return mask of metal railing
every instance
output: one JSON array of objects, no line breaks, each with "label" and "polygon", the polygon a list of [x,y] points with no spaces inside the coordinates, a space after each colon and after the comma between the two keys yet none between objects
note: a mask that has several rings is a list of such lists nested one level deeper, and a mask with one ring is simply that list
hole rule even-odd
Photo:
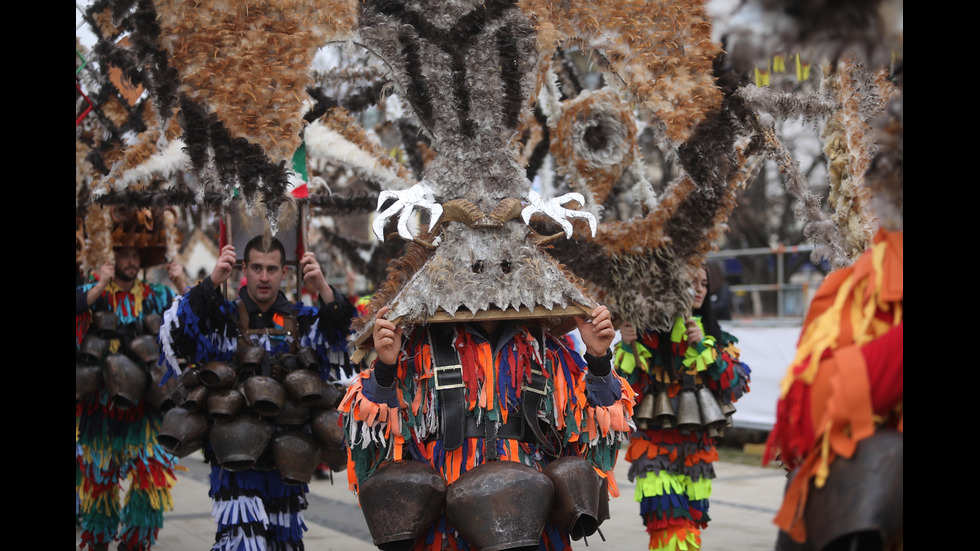
[{"label": "metal railing", "polygon": [[[709,253],[708,260],[721,260],[741,257],[770,255],[774,256],[776,274],[774,283],[729,285],[733,295],[739,296],[743,294],[753,295],[762,292],[775,292],[777,296],[776,305],[776,318],[790,318],[799,319],[803,317],[809,303],[811,286],[809,282],[797,283],[790,283],[784,282],[786,278],[786,256],[812,252],[814,247],[810,245],[787,246],[778,245],[770,248],[755,248],[726,250]],[[799,297],[798,305],[799,311],[794,308],[790,308],[791,296]],[[760,315],[755,311],[755,316]]]}]

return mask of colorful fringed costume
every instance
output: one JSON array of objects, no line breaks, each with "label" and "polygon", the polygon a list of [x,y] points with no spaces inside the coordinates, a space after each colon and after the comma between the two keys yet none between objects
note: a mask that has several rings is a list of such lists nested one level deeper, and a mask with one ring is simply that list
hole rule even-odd
[{"label": "colorful fringed costume", "polygon": [[[313,307],[291,304],[281,292],[273,305],[264,313],[250,298],[245,287],[240,288],[238,301],[225,301],[208,277],[167,311],[161,333],[161,354],[174,373],[180,374],[177,357],[185,358],[190,365],[202,365],[210,361],[231,361],[243,342],[259,345],[272,357],[292,353],[296,347],[310,347],[317,355],[321,378],[328,381],[343,381],[354,376],[346,351],[346,340],[354,309],[348,301],[342,300]],[[241,550],[291,551],[303,549],[303,533],[306,529],[301,511],[307,507],[307,484],[286,484],[271,458],[271,447],[267,448],[253,469],[233,472],[222,468],[207,443],[204,456],[212,465],[209,494],[213,501],[212,514],[217,525],[214,550],[226,551]],[[241,309],[247,312],[249,330],[282,329],[289,319],[295,319],[297,333],[283,337],[256,331],[244,336],[240,333]],[[334,289],[334,296],[343,297]]]},{"label": "colorful fringed costume", "polygon": [[[904,364],[903,317],[903,233],[879,230],[873,244],[852,266],[829,274],[813,299],[804,324],[794,361],[782,383],[776,423],[770,435],[764,460],[768,462],[776,456],[794,473],[775,521],[782,531],[797,543],[810,539],[804,517],[808,510],[808,495],[833,480],[835,461],[852,459],[862,442],[879,433],[903,434],[903,386]],[[902,506],[900,502],[883,504],[901,514]],[[859,503],[864,496],[853,495],[849,501]],[[901,458],[901,438],[893,438],[900,444],[897,452]]]},{"label": "colorful fringed costume", "polygon": [[[163,511],[172,509],[171,488],[175,481],[175,458],[160,447],[157,441],[161,420],[161,413],[145,400],[141,400],[133,407],[123,410],[114,407],[106,390],[101,390],[76,404],[77,439],[76,482],[80,505],[80,521],[83,529],[81,546],[93,549],[104,549],[118,538],[123,549],[149,549],[155,542],[163,523]],[[118,327],[109,345],[109,352],[126,352],[128,340],[143,332],[143,320],[149,314],[161,314],[174,300],[174,292],[166,286],[147,283],[137,280],[130,291],[122,291],[114,281],[109,283],[105,291],[88,310],[81,312],[76,307],[76,347],[80,345],[90,327],[91,311],[110,310],[118,316]],[[128,478],[130,485],[121,509],[119,498],[121,483]],[[89,284],[76,289],[77,296],[88,291],[95,284]]]},{"label": "colorful fringed costume", "polygon": [[[507,321],[496,333],[496,345],[476,324],[460,324],[415,328],[404,340],[395,370],[393,384],[382,387],[377,378],[380,360],[351,386],[342,405],[349,449],[348,477],[354,491],[380,467],[388,462],[417,461],[432,466],[450,486],[469,470],[494,460],[519,462],[541,471],[557,456],[582,456],[608,484],[610,495],[618,495],[612,471],[620,445],[632,427],[632,390],[612,372],[601,378],[587,372],[587,366],[604,362],[607,371],[610,367],[608,358],[583,358],[550,335],[544,338],[540,330]],[[547,446],[531,435],[531,428],[524,431],[526,438],[502,437],[475,437],[472,432],[464,432],[461,446],[447,451],[440,422],[465,424],[503,435],[505,426],[526,422],[522,419],[521,405],[533,391],[527,386],[540,368],[547,383],[536,410],[538,422],[546,434]],[[465,402],[458,412],[466,418],[442,417],[444,403],[436,384],[432,344],[438,326],[445,342],[457,350]],[[415,542],[416,550],[468,549],[472,548],[443,512]],[[540,549],[557,550],[569,548],[569,535],[549,521],[540,537]]]},{"label": "colorful fringed costume", "polygon": [[[713,438],[703,430],[683,431],[651,423],[632,434],[626,458],[630,463],[629,479],[636,482],[635,498],[640,504],[640,512],[650,537],[649,549],[654,550],[691,550],[700,548],[700,532],[709,523],[708,502],[711,492],[711,480],[715,477],[713,464],[718,458]],[[614,350],[614,362],[617,370],[630,384],[637,394],[637,404],[652,395],[665,393],[670,397],[674,411],[678,409],[678,396],[682,389],[692,390],[703,385],[712,391],[721,403],[734,404],[748,389],[750,368],[740,361],[735,338],[722,331],[721,340],[705,333],[699,318],[693,318],[704,336],[703,340],[690,346],[687,340],[684,318],[677,317],[670,334],[646,332],[630,345],[619,342]],[[666,358],[661,346],[661,339],[670,339],[670,358]]]}]

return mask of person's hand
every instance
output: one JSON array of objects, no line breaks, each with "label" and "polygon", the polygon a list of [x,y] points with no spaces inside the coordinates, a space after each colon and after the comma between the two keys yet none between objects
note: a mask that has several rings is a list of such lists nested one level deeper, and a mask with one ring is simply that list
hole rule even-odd
[{"label": "person's hand", "polygon": [[335,300],[333,292],[326,280],[322,272],[320,265],[317,261],[313,252],[307,251],[300,260],[299,267],[304,281],[304,285],[309,291],[317,293],[324,303],[329,303]]},{"label": "person's hand", "polygon": [[605,356],[615,336],[615,332],[608,309],[604,306],[600,305],[591,314],[592,319],[589,323],[578,317],[574,318],[586,347],[586,352],[592,356],[599,357]]},{"label": "person's hand", "polygon": [[233,270],[236,260],[236,255],[234,247],[230,244],[223,247],[220,252],[219,257],[215,265],[211,274],[212,283],[217,287],[229,279]]},{"label": "person's hand", "polygon": [[622,342],[626,345],[630,345],[638,339],[636,328],[630,322],[625,322],[621,324],[619,329],[621,334]]},{"label": "person's hand", "polygon": [[351,297],[355,296],[355,291],[357,280],[357,274],[352,270],[348,268],[346,271],[345,276],[348,289],[348,293]]},{"label": "person's hand", "polygon": [[703,333],[693,318],[688,318],[685,320],[687,341],[692,344],[700,342],[703,340]]},{"label": "person's hand", "polygon": [[379,360],[383,363],[391,365],[397,362],[401,344],[401,339],[403,331],[402,327],[397,327],[390,321],[384,318],[388,310],[387,305],[379,310],[374,320],[373,335],[374,345],[378,355]]},{"label": "person's hand", "polygon": [[168,275],[169,279],[180,292],[181,292],[188,287],[187,280],[186,280],[183,266],[174,260],[167,265]]},{"label": "person's hand", "polygon": [[99,279],[93,287],[89,289],[86,295],[87,305],[92,306],[99,297],[103,293],[114,276],[115,272],[115,261],[109,261],[100,266],[99,273]]},{"label": "person's hand", "polygon": [[99,280],[98,284],[104,288],[113,278],[115,273],[115,262],[107,262],[100,266],[99,273]]}]

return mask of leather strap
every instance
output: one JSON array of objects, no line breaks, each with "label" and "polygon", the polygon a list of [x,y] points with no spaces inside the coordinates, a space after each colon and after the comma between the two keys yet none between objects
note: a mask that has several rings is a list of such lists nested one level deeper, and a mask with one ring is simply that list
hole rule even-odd
[{"label": "leather strap", "polygon": [[464,435],[464,422],[466,410],[462,369],[458,354],[453,346],[451,325],[447,324],[448,329],[437,325],[431,326],[429,332],[432,351],[434,383],[441,407],[440,422],[440,431],[443,441],[443,447],[447,450],[453,450],[462,446]]},{"label": "leather strap", "polygon": [[268,328],[250,329],[250,317],[246,306],[242,300],[237,300],[238,316],[238,328],[242,339],[247,345],[251,342],[248,336],[256,335],[283,336],[281,337],[294,336],[290,344],[290,351],[294,353],[298,343],[295,333],[298,326],[298,322],[295,311],[290,312],[289,316],[284,316],[282,329],[274,328]]},{"label": "leather strap", "polygon": [[[548,380],[540,369],[532,367],[530,380],[522,386],[521,399],[521,415],[524,421],[530,429],[537,443],[549,454],[555,454],[554,447],[541,429],[537,413],[541,401],[548,393]],[[541,339],[541,357],[545,359],[545,364],[549,373],[553,373],[552,359],[548,358],[544,339],[547,337],[542,332]]]},{"label": "leather strap", "polygon": [[[499,439],[515,439],[521,441],[525,441],[525,434],[523,417],[515,416],[511,416],[506,423],[504,423],[497,427],[495,433],[491,428],[492,437]],[[470,416],[465,418],[464,425],[464,436],[467,438],[487,438],[487,431],[485,428],[489,424],[477,425],[475,417]]]},{"label": "leather strap", "polygon": [[[555,454],[555,449],[543,430],[537,414],[540,403],[548,394],[549,380],[540,369],[532,368],[530,380],[522,386],[520,417],[510,417],[507,423],[497,426],[484,420],[483,424],[477,425],[475,417],[467,417],[462,370],[458,354],[453,345],[451,325],[447,324],[448,330],[437,325],[430,327],[430,342],[432,349],[434,383],[441,407],[440,429],[444,450],[454,450],[461,446],[464,438],[483,438],[488,461],[496,458],[496,441],[501,438],[537,443],[546,453]],[[542,357],[546,358],[546,365],[549,372],[553,372],[551,360],[547,358],[542,334]]]}]

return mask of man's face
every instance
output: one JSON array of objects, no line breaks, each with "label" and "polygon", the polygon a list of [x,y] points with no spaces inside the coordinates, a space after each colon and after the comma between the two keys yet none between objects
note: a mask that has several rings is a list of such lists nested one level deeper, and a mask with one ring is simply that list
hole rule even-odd
[{"label": "man's face", "polygon": [[250,297],[260,308],[264,310],[271,306],[277,298],[281,283],[286,271],[279,251],[263,252],[251,250],[248,257],[245,261],[245,272],[247,280],[247,291]]},{"label": "man's face", "polygon": [[139,250],[134,247],[122,247],[115,249],[115,255],[116,259],[115,266],[115,278],[120,281],[129,282],[134,281],[138,274],[140,267],[140,257]]}]

